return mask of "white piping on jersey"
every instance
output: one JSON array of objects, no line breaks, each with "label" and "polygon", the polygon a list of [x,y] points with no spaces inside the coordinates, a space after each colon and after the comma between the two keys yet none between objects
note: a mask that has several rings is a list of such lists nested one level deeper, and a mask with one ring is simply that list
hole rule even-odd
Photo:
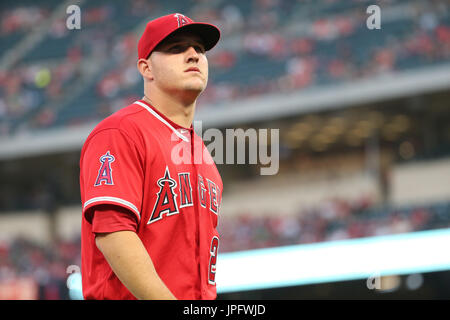
[{"label": "white piping on jersey", "polygon": [[103,197],[99,197],[93,198],[89,200],[84,203],[83,210],[89,205],[96,202],[101,202],[105,201],[118,203],[124,205],[129,208],[135,213],[137,214],[138,218],[139,219],[140,219],[140,215],[139,211],[135,205],[123,199],[114,197],[105,196]]},{"label": "white piping on jersey", "polygon": [[145,108],[146,109],[159,120],[167,126],[180,138],[184,141],[187,142],[189,142],[188,138],[183,135],[179,132],[169,123],[157,113],[149,107],[143,103],[142,103],[139,101],[133,102]]}]

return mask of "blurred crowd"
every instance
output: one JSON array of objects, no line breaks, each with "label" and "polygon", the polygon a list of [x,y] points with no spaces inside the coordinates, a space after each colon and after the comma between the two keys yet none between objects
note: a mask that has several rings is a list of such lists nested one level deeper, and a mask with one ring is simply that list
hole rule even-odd
[{"label": "blurred crowd", "polygon": [[11,72],[0,72],[0,135],[8,134],[14,128],[16,132],[20,132],[21,125],[24,125],[23,120],[27,118],[26,125],[26,129],[41,128],[45,128],[50,126],[55,120],[55,110],[44,105],[46,102],[62,98],[70,86],[71,83],[79,78],[78,67],[80,62],[79,55],[75,52],[69,52],[66,60],[59,63],[52,63],[46,66],[34,64],[20,67]]},{"label": "blurred crowd", "polygon": [[42,22],[50,16],[51,10],[42,6],[34,6],[21,6],[4,10],[3,9],[0,15],[1,19],[0,26],[0,37],[5,37],[15,33],[22,33],[30,31],[37,25]]},{"label": "blurred crowd", "polygon": [[[209,54],[210,76],[208,87],[199,100],[199,107],[218,105],[225,102],[272,92],[284,93],[316,86],[365,78],[379,74],[450,60],[450,21],[448,2],[437,0],[431,2],[418,0],[405,3],[399,0],[381,1],[382,14],[391,17],[382,24],[381,29],[371,31],[366,28],[366,3],[356,0],[348,2],[330,0],[317,2],[288,0],[255,0],[247,2],[224,1],[212,2],[195,0],[185,13],[195,20],[205,20],[218,25],[222,31],[222,42]],[[51,27],[46,41],[71,42],[57,58],[21,61],[11,69],[0,73],[0,135],[52,126],[57,122],[60,110],[65,104],[64,97],[69,95],[75,84],[83,81],[83,64],[107,60],[106,66],[98,76],[98,81],[85,92],[92,97],[88,106],[92,111],[88,119],[68,119],[66,125],[86,120],[100,119],[142,96],[142,80],[136,68],[136,46],[138,38],[135,28],[151,14],[166,12],[162,3],[133,0],[124,12],[115,1],[82,8],[83,26],[79,32],[67,30],[64,19],[57,20]],[[48,9],[32,6],[7,9],[2,14],[0,38],[18,30],[30,30],[28,16],[33,16],[33,25],[41,23],[49,16]],[[111,22],[124,17],[137,21],[133,28],[121,29],[120,23]],[[408,10],[394,11],[395,5],[407,5]],[[66,108],[77,108],[77,98]],[[392,24],[403,24],[402,28],[392,28]],[[330,5],[341,9],[330,12]],[[45,51],[45,41],[38,49]]]},{"label": "blurred crowd", "polygon": [[388,208],[377,208],[372,204],[370,199],[364,197],[356,201],[348,201],[341,199],[336,199],[325,202],[321,205],[307,210],[300,210],[297,215],[284,215],[277,211],[272,214],[257,215],[246,212],[240,213],[234,218],[227,217],[219,221],[218,229],[221,236],[220,251],[227,252],[288,245],[313,243],[367,237],[397,234],[417,231],[450,227],[450,204],[398,209]]},{"label": "blurred crowd", "polygon": [[[81,266],[80,253],[80,240],[76,239],[72,241],[64,241],[60,240],[50,245],[37,244],[23,237],[24,238],[17,238],[7,242],[0,242],[0,277],[1,299],[21,299],[58,300],[65,300],[69,299],[69,293],[67,285],[67,278],[71,271],[70,266]],[[28,286],[23,286],[24,282]]]}]

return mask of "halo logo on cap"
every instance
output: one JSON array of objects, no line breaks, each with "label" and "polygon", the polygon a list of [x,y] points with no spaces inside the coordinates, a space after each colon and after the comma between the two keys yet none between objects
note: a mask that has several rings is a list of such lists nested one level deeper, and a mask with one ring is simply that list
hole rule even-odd
[{"label": "halo logo on cap", "polygon": [[180,27],[189,23],[190,23],[190,22],[187,17],[181,14],[177,13],[173,15],[177,18],[178,23],[178,27]]}]

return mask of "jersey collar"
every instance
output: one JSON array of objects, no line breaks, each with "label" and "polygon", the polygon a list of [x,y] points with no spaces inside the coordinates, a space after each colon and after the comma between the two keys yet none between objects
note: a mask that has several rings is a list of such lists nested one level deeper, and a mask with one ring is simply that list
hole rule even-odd
[{"label": "jersey collar", "polygon": [[183,133],[189,132],[193,130],[193,128],[192,123],[190,128],[186,128],[177,124],[168,118],[163,114],[151,105],[144,100],[140,100],[133,102],[143,107],[156,118],[161,122],[171,129],[178,137],[184,141],[188,142],[189,140]]}]

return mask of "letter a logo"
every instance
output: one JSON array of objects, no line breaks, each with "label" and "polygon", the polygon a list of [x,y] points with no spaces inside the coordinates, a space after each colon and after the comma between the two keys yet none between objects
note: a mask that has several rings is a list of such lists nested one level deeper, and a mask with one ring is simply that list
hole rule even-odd
[{"label": "letter a logo", "polygon": [[188,18],[181,14],[177,13],[173,15],[177,18],[178,23],[178,27],[184,26],[185,25],[191,22],[188,19]]},{"label": "letter a logo", "polygon": [[170,177],[169,168],[166,165],[165,173],[164,177],[160,178],[156,184],[161,188],[157,194],[157,199],[153,211],[149,220],[147,224],[149,224],[162,219],[165,212],[167,217],[168,216],[179,213],[179,211],[176,200],[176,194],[174,193],[174,189],[177,185],[176,180]]},{"label": "letter a logo", "polygon": [[110,151],[107,151],[107,153],[99,158],[99,160],[101,164],[96,181],[94,186],[100,186],[103,181],[105,185],[113,185],[114,183],[113,184],[112,172],[111,163],[115,161],[115,160],[114,156],[110,154]]}]

